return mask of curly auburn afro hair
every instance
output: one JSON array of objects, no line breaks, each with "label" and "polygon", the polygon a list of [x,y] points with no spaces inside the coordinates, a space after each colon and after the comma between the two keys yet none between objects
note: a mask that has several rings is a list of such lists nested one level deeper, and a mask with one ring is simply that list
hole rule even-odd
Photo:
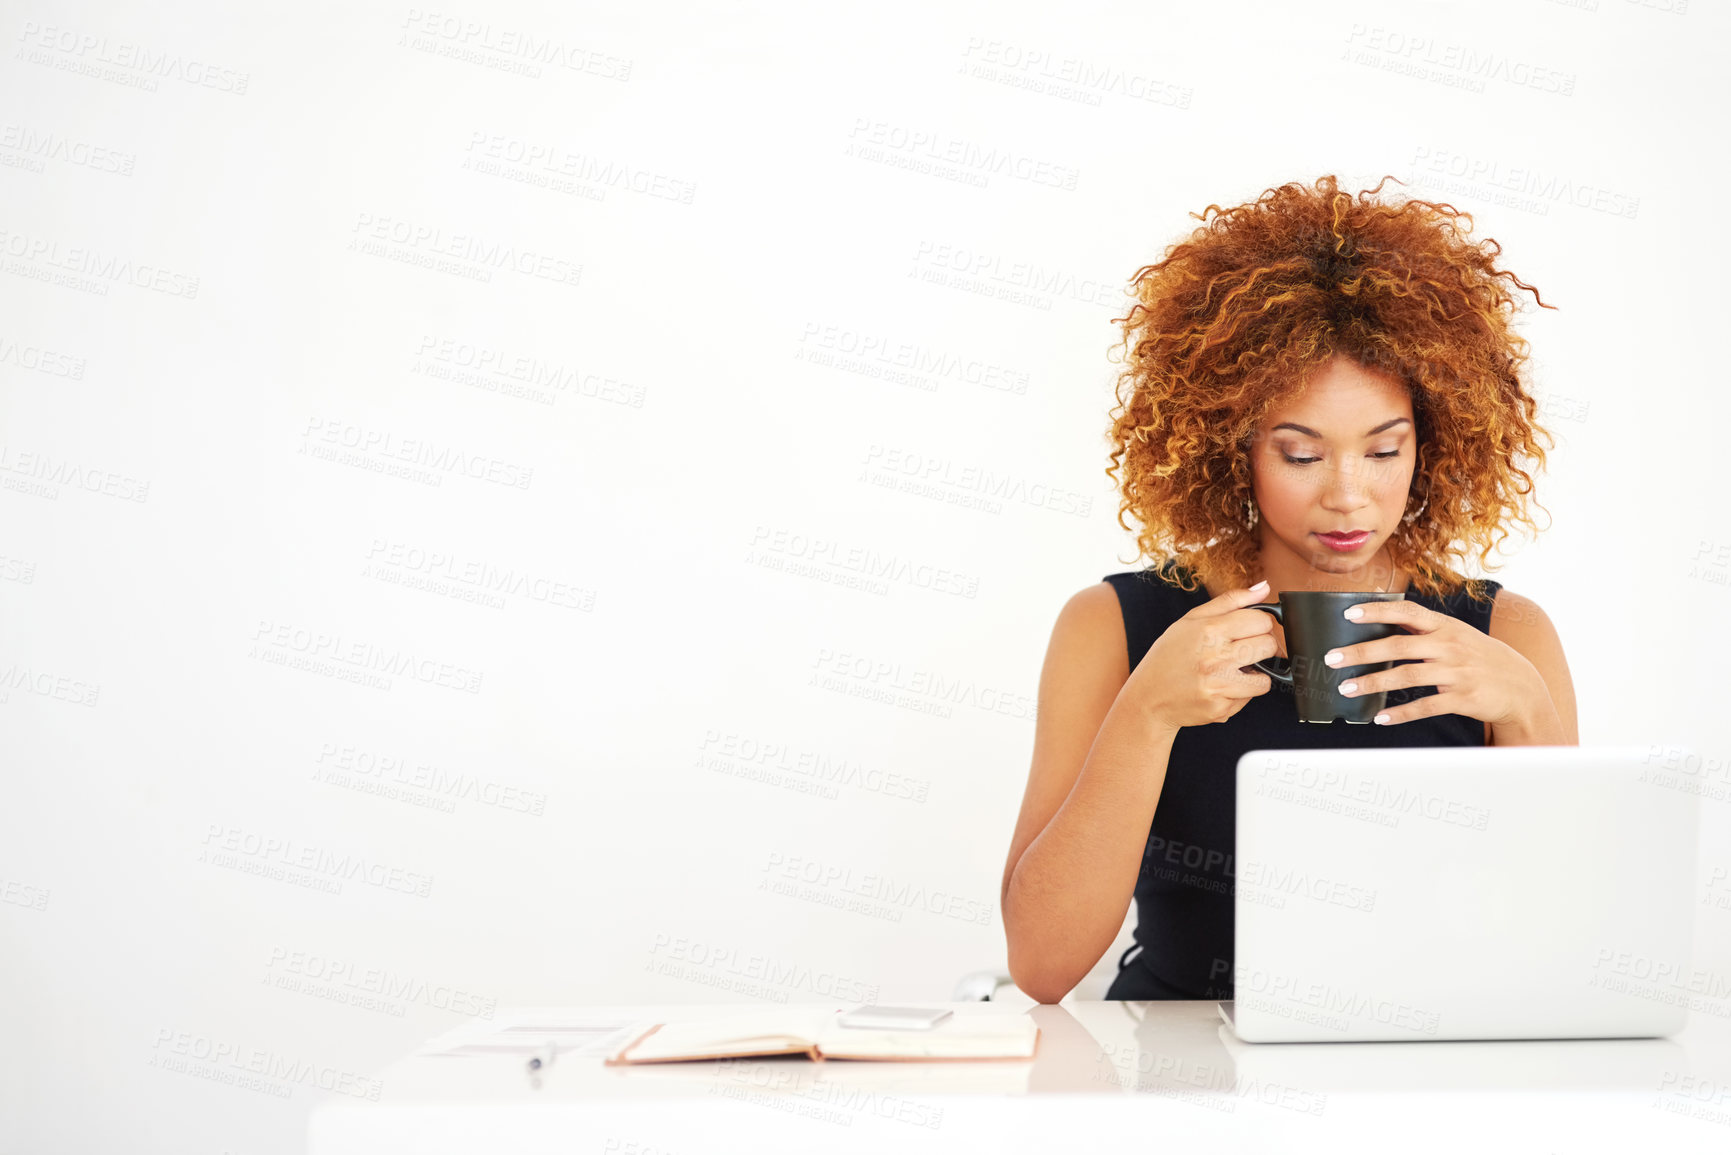
[{"label": "curly auburn afro hair", "polygon": [[1524,507],[1534,483],[1518,459],[1546,460],[1536,436],[1555,442],[1534,420],[1538,404],[1521,382],[1528,346],[1510,327],[1521,302],[1503,280],[1540,298],[1537,290],[1493,263],[1502,250],[1495,240],[1471,241],[1472,216],[1448,205],[1410,198],[1391,205],[1374,199],[1390,176],[1354,198],[1331,176],[1268,190],[1255,202],[1191,215],[1204,223],[1130,280],[1137,304],[1112,322],[1122,328],[1126,365],[1117,382],[1108,473],[1120,489],[1119,525],[1132,513],[1142,523],[1137,545],[1151,559],[1166,554],[1214,589],[1245,587],[1258,570],[1259,541],[1247,518],[1252,493],[1249,448],[1263,418],[1336,353],[1404,382],[1412,400],[1419,451],[1406,516],[1388,544],[1395,565],[1409,574],[1413,590],[1439,597],[1466,586],[1474,599],[1487,596],[1449,563],[1466,555],[1460,543],[1479,546],[1482,561],[1506,538],[1505,519],[1537,529]]}]

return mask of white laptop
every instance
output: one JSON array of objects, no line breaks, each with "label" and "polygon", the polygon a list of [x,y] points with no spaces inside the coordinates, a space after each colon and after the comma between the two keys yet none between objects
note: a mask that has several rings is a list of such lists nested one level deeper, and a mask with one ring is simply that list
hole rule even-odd
[{"label": "white laptop", "polygon": [[1250,751],[1237,763],[1233,999],[1219,1006],[1230,1028],[1244,1042],[1659,1037],[1680,1030],[1692,999],[1720,1014],[1731,1014],[1731,982],[1691,963],[1697,868],[1698,792],[1727,768],[1676,744],[1607,747],[1436,747]]}]

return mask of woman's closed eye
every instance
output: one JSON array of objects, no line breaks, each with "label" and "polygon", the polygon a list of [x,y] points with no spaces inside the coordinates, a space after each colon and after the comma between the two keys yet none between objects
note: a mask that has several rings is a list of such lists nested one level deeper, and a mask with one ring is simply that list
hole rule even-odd
[{"label": "woman's closed eye", "polygon": [[[1319,460],[1321,458],[1296,458],[1284,453],[1282,455],[1286,463],[1297,465],[1307,465]],[[1368,455],[1373,458],[1386,459],[1399,456],[1400,449],[1375,453]]]}]

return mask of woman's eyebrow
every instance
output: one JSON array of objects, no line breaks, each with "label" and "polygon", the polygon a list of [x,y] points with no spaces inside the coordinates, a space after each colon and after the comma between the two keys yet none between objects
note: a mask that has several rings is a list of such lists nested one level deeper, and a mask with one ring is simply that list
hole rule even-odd
[{"label": "woman's eyebrow", "polygon": [[[1275,426],[1274,430],[1285,429],[1291,429],[1314,438],[1323,439],[1323,435],[1312,429],[1295,423],[1286,422]],[[1404,422],[1410,424],[1410,419],[1403,417],[1397,417],[1383,423],[1368,431],[1364,436],[1370,437]]]}]

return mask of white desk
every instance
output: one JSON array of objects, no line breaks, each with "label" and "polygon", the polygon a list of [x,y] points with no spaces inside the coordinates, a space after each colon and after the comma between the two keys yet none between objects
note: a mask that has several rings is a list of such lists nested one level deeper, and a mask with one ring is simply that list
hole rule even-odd
[{"label": "white desk", "polygon": [[[989,1152],[1148,1151],[1336,1151],[1344,1149],[1468,1151],[1731,1151],[1731,1022],[1696,1013],[1683,1032],[1666,1040],[1242,1044],[1222,1025],[1213,1002],[1085,1002],[1053,1006],[953,1003],[957,1015],[1028,1014],[1041,1026],[1039,1052],[1032,1061],[968,1063],[852,1062],[784,1058],[611,1067],[572,1051],[532,1077],[522,1055],[410,1056],[379,1071],[376,1102],[337,1094],[315,1108],[308,1130],[311,1155],[486,1153],[490,1155],[705,1155],[712,1152]],[[727,1015],[746,1009],[736,1003],[605,1008],[514,1009],[438,1037],[442,1048],[514,1025]]]}]

